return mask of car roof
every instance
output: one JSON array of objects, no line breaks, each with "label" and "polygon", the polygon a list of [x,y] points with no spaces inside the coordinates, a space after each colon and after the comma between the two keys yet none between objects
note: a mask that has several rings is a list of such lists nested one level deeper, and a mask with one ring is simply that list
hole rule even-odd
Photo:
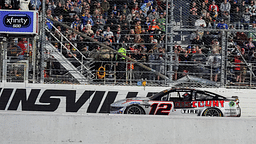
[{"label": "car roof", "polygon": [[210,93],[215,95],[219,97],[226,98],[226,97],[219,95],[219,94],[208,91],[198,89],[188,88],[181,88],[171,87],[173,88],[166,89],[160,92],[153,95],[154,96],[148,97],[151,99],[156,99],[158,97],[170,92],[175,91],[181,91],[186,92],[187,90],[187,92],[191,91],[204,92]]}]

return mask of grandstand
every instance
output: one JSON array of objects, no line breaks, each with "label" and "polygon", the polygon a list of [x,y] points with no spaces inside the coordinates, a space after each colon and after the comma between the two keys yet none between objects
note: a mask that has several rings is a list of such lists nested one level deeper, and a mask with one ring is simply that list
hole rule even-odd
[{"label": "grandstand", "polygon": [[[21,4],[17,6],[10,3],[1,6],[1,10],[9,9],[37,10],[40,16],[39,22],[40,30],[39,35],[33,38],[26,36],[10,36],[2,33],[1,44],[2,49],[7,48],[6,57],[4,51],[2,60],[7,60],[6,69],[1,66],[1,71],[7,71],[7,81],[14,82],[20,82],[26,80],[30,83],[82,84],[103,85],[142,85],[144,81],[150,86],[168,86],[172,85],[181,86],[222,87],[251,88],[255,86],[256,82],[255,76],[256,66],[255,47],[256,43],[256,5],[255,1],[219,0],[196,0],[192,1],[186,0],[102,0],[95,1],[89,0],[47,0],[43,3],[35,0],[31,0],[29,5]],[[24,74],[27,69],[29,74]],[[28,69],[24,68],[27,64]]]}]

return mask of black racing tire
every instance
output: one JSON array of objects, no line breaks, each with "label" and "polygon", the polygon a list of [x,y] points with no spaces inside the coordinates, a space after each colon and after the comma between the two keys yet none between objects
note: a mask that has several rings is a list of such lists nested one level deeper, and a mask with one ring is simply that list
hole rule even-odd
[{"label": "black racing tire", "polygon": [[215,117],[223,117],[223,116],[222,112],[218,109],[214,108],[207,108],[202,114],[202,116]]},{"label": "black racing tire", "polygon": [[144,116],[145,112],[141,107],[140,107],[136,105],[132,105],[132,106],[127,107],[124,113],[125,114],[133,114],[142,115],[143,114]]}]

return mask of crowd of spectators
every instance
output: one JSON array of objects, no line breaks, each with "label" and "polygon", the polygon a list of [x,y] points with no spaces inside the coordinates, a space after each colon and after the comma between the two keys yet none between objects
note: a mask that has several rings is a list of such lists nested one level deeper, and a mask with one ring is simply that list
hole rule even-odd
[{"label": "crowd of spectators", "polygon": [[[167,17],[166,2],[162,0],[126,0],[118,1],[100,0],[96,1],[90,0],[46,0],[46,15],[68,25],[73,29],[83,33],[99,42],[102,42],[125,55],[143,63],[152,68],[162,73],[166,71],[164,64],[166,57],[165,53],[170,50],[165,47],[166,39],[165,37]],[[218,31],[208,31],[203,29],[237,29],[256,30],[256,4],[254,1],[230,0],[192,0],[189,9],[189,25],[196,30],[190,34],[190,44],[185,47],[176,44],[173,49],[174,53],[173,60],[175,64],[173,68],[175,81],[180,77],[189,73],[196,73],[200,78],[205,73],[212,72],[210,79],[218,82],[218,76],[220,72],[221,60],[220,54],[221,52],[222,34]],[[56,37],[60,38],[58,31],[62,32],[86,57],[93,57],[97,60],[102,61],[121,61],[117,66],[119,71],[124,71],[129,68],[139,72],[133,75],[135,79],[143,78],[154,79],[161,79],[153,75],[146,75],[140,67],[136,65],[132,65],[127,68],[121,63],[125,59],[122,57],[114,56],[107,50],[94,43],[87,40],[73,32],[56,24],[58,30],[54,29],[51,24],[51,19],[46,24],[48,29],[55,33]],[[255,61],[254,54],[256,36],[254,32],[228,32],[228,40],[231,45],[227,52],[234,57],[229,59],[236,64],[243,56],[249,63]],[[1,8],[10,9],[31,10],[36,9],[41,11],[41,0],[20,0],[16,3],[17,0],[2,0]],[[65,44],[69,51],[62,51],[67,58],[73,57],[69,52],[70,50],[79,59],[80,55],[69,43]],[[241,82],[242,72],[236,72],[239,66],[239,71],[246,68],[239,63],[234,69],[236,76],[236,81]],[[58,42],[53,45],[59,50],[61,46]],[[200,65],[207,64],[207,71]],[[96,70],[103,63],[101,62],[96,66]],[[118,78],[126,78],[121,73]],[[104,53],[97,56],[94,52]]]}]

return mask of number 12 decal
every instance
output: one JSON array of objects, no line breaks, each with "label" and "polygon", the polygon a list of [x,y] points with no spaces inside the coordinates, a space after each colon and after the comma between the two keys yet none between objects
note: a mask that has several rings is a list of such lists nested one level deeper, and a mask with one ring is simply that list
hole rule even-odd
[{"label": "number 12 decal", "polygon": [[153,115],[155,114],[156,115],[169,115],[170,111],[172,107],[172,104],[168,103],[154,103],[150,106],[151,108],[150,113],[148,114]]}]

